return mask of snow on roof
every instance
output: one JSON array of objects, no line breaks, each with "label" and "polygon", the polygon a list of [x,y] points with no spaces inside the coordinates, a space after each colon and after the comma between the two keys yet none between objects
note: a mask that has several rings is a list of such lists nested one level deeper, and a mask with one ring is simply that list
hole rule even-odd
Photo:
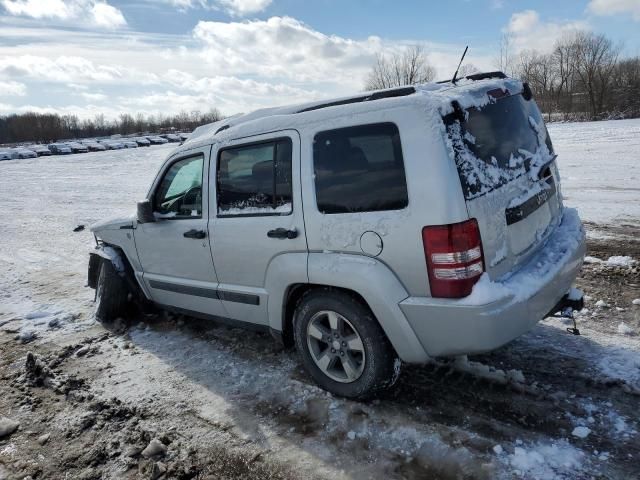
[{"label": "snow on roof", "polygon": [[[401,87],[362,93],[354,95],[287,106],[260,109],[247,114],[240,114],[196,128],[191,135],[173,154],[200,147],[217,140],[222,141],[258,133],[292,128],[301,123],[310,123],[345,114],[419,103],[427,104],[441,116],[454,111],[450,103],[456,99],[462,108],[480,107],[491,101],[486,92],[493,89],[499,89],[517,92],[522,91],[522,82],[508,78],[494,78],[475,80],[462,78],[456,84],[446,83],[430,83],[413,86],[413,92],[408,91],[412,87]],[[393,93],[404,89],[399,95]],[[301,115],[294,120],[292,115]]]}]

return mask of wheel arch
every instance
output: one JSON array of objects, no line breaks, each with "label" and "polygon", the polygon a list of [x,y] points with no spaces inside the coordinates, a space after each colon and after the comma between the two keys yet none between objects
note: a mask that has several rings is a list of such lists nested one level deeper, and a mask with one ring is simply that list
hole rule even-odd
[{"label": "wheel arch", "polygon": [[364,298],[356,291],[346,288],[329,285],[305,283],[298,283],[290,286],[287,291],[283,300],[282,323],[282,341],[286,347],[294,347],[293,328],[293,318],[296,306],[302,297],[308,292],[316,290],[338,291],[347,294],[351,296],[366,307],[371,311],[370,307]]},{"label": "wheel arch", "polygon": [[348,293],[360,301],[371,311],[385,333],[399,357],[404,361],[410,363],[423,363],[428,360],[428,356],[406,318],[400,309],[399,303],[409,296],[397,278],[386,265],[377,260],[357,255],[326,253],[309,253],[308,272],[309,282],[293,282],[284,290],[280,310],[280,316],[276,318],[271,317],[271,328],[281,334],[284,345],[291,345],[293,316],[296,306],[304,294],[311,289],[329,288]]},{"label": "wheel arch", "polygon": [[124,249],[119,246],[101,242],[90,254],[88,273],[88,286],[95,289],[97,284],[101,263],[107,261],[111,263],[118,274],[122,278],[130,293],[141,299],[146,297],[138,282],[133,266]]}]

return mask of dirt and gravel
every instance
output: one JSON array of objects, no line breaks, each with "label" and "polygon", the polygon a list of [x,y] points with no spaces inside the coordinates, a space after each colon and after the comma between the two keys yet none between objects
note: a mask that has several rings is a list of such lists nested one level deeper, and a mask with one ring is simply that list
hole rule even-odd
[{"label": "dirt and gravel", "polygon": [[[105,327],[91,320],[91,300],[80,306],[59,325],[52,320],[32,338],[24,335],[23,319],[0,315],[0,479],[51,479],[360,478],[636,478],[640,475],[638,429],[639,384],[634,376],[610,376],[598,364],[612,344],[601,339],[618,336],[617,327],[621,322],[640,333],[640,306],[631,302],[640,296],[640,266],[616,267],[593,262],[585,265],[577,284],[588,294],[587,313],[577,316],[581,337],[564,333],[562,320],[548,319],[528,334],[496,352],[467,359],[438,360],[429,365],[405,367],[396,389],[371,402],[361,403],[336,398],[316,388],[298,364],[294,352],[278,350],[268,335],[243,331],[193,319],[166,314],[139,316]],[[631,229],[624,236],[590,239],[589,255],[603,259],[622,253],[640,259],[639,231]],[[583,439],[573,433],[578,425],[585,425],[590,433]],[[624,340],[634,342],[638,335],[625,335]],[[594,307],[602,299],[607,307]]]}]

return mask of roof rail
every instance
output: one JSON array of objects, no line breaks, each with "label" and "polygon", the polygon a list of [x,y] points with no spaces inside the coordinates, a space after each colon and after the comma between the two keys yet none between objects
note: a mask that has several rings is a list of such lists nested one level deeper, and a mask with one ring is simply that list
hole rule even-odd
[{"label": "roof rail", "polygon": [[[493,71],[491,72],[485,72],[472,74],[464,77],[466,79],[476,81],[486,79],[494,78],[503,79],[508,77],[501,71]],[[438,81],[437,84],[451,83],[452,81],[450,78],[449,80]]]},{"label": "roof rail", "polygon": [[387,98],[399,97],[414,94],[416,91],[414,87],[403,87],[395,89],[380,91],[367,95],[316,105],[300,110],[295,113],[301,113],[330,107],[377,100]]}]

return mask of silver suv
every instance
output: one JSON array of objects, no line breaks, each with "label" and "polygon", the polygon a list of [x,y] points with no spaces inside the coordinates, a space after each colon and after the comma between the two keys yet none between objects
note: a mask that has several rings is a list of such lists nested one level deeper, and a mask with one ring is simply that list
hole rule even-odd
[{"label": "silver suv", "polygon": [[99,245],[89,259],[89,285],[97,290],[96,316],[104,322],[122,315],[128,303],[150,301],[169,310],[266,329],[286,345],[295,346],[308,373],[325,389],[346,397],[363,398],[395,383],[402,363],[425,363],[430,357],[477,353],[496,349],[524,333],[545,317],[581,300],[568,294],[586,253],[583,228],[575,211],[563,207],[555,155],[544,122],[527,85],[498,73],[473,75],[457,82],[391,89],[331,101],[262,110],[200,127],[164,162],[135,217],[102,222],[91,226]]}]

